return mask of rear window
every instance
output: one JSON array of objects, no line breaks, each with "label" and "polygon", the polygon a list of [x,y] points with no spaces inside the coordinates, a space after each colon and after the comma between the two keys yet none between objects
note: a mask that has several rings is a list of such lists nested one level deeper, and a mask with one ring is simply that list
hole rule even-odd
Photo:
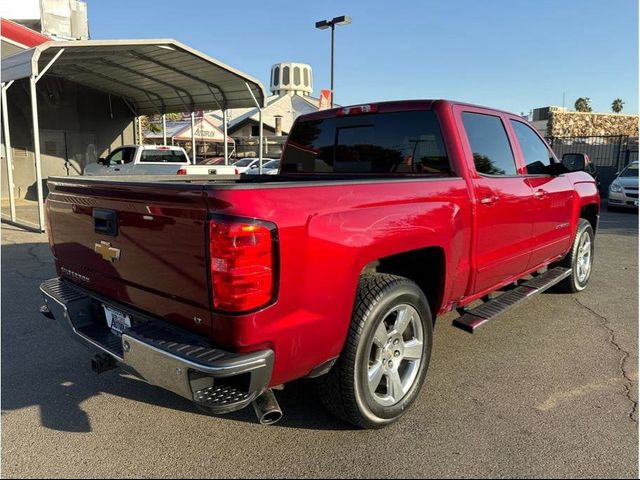
[{"label": "rear window", "polygon": [[182,151],[176,150],[150,150],[146,149],[142,151],[141,156],[140,162],[149,163],[187,163],[188,161],[187,157]]},{"label": "rear window", "polygon": [[366,114],[297,122],[290,133],[286,149],[283,155],[281,173],[333,173],[356,174],[450,174],[450,168],[438,122],[434,112],[429,110]]}]

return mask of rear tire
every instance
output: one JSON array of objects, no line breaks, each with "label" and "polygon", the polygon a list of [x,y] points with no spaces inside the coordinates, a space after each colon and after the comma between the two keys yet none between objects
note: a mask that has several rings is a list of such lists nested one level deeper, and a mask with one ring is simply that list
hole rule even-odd
[{"label": "rear tire", "polygon": [[556,286],[556,290],[567,293],[576,293],[584,290],[587,286],[591,275],[594,255],[594,232],[590,223],[582,217],[579,221],[578,227],[572,248],[565,258],[553,266],[559,266],[571,269],[571,275],[565,279]]},{"label": "rear tire", "polygon": [[338,417],[361,428],[373,429],[383,427],[397,421],[413,403],[419,394],[428,368],[432,348],[433,322],[428,302],[423,292],[415,283],[403,277],[376,273],[361,276],[356,296],[350,329],[342,354],[329,373],[319,379],[319,395],[326,407]]}]

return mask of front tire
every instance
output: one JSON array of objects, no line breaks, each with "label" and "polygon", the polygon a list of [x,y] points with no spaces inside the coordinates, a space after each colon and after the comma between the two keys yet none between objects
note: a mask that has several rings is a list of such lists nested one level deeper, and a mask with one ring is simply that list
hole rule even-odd
[{"label": "front tire", "polygon": [[402,277],[386,274],[365,274],[360,279],[351,324],[346,343],[341,356],[329,373],[320,379],[319,392],[324,405],[338,417],[361,428],[381,428],[399,419],[414,402],[420,392],[428,367],[432,348],[433,322],[428,302],[423,292],[414,282]]},{"label": "front tire", "polygon": [[576,293],[584,290],[587,286],[591,275],[594,255],[594,243],[595,237],[593,229],[590,223],[586,220],[581,218],[579,221],[578,227],[572,248],[565,258],[555,265],[571,269],[571,275],[557,285],[556,290],[567,293]]}]

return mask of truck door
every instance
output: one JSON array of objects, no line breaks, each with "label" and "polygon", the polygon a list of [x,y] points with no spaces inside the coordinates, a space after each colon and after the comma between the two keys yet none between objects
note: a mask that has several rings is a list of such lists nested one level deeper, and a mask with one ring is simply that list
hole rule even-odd
[{"label": "truck door", "polygon": [[133,163],[136,148],[132,147],[122,147],[113,151],[110,155],[106,157],[107,164],[104,168],[104,175],[121,175],[130,173]]},{"label": "truck door", "polygon": [[547,145],[533,129],[524,122],[511,118],[509,122],[513,130],[518,145],[516,151],[526,169],[526,178],[534,193],[532,253],[528,268],[533,268],[561,256],[569,250],[572,242],[571,219],[573,211],[574,191],[573,184],[567,175],[556,175],[552,169],[552,164],[556,161],[554,155]]},{"label": "truck door", "polygon": [[462,136],[462,142],[468,168],[471,173],[475,199],[475,280],[472,284],[472,294],[483,292],[503,284],[505,280],[521,275],[529,264],[533,223],[531,208],[533,200],[533,191],[522,171],[517,165],[513,148],[510,143],[505,124],[506,118],[499,113],[491,114],[484,110],[462,106],[457,110],[458,118],[466,134]]}]

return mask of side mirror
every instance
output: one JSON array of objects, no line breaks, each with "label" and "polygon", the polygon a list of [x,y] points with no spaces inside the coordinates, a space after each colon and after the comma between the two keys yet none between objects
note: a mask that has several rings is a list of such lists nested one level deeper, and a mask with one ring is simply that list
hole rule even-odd
[{"label": "side mirror", "polygon": [[108,164],[105,157],[100,157],[97,162],[99,164],[106,166],[108,166]]},{"label": "side mirror", "polygon": [[562,158],[562,163],[566,169],[570,172],[582,171],[586,171],[590,162],[587,154],[581,153],[565,153]]},{"label": "side mirror", "polygon": [[255,165],[251,165],[250,169],[254,169],[258,168],[258,165],[254,164]]}]

